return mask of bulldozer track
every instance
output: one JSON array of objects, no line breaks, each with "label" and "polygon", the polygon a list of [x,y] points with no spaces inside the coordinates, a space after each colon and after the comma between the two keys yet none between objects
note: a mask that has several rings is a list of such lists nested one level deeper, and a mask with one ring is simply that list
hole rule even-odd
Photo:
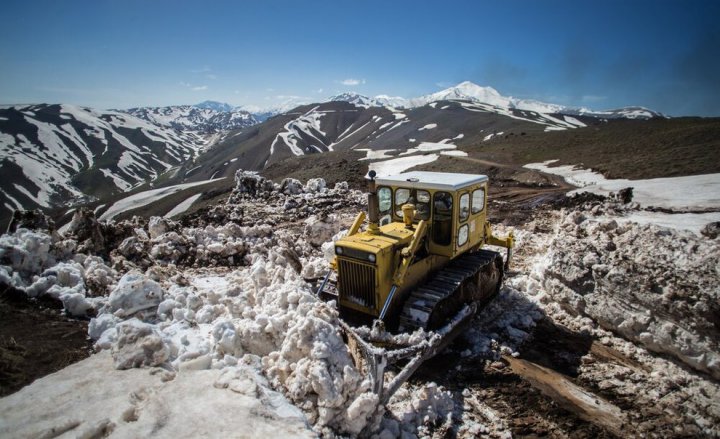
[{"label": "bulldozer track", "polygon": [[476,301],[484,302],[496,295],[502,280],[502,258],[499,253],[487,250],[480,250],[460,256],[431,276],[428,282],[412,291],[405,302],[399,317],[399,331],[404,332],[411,332],[421,328],[427,330],[435,329],[454,314],[465,303]]}]

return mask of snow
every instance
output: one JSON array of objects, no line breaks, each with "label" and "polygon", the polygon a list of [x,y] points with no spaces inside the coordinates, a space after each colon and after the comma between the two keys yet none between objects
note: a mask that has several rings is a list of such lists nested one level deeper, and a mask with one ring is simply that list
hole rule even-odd
[{"label": "snow", "polygon": [[[94,296],[77,302],[91,305],[95,313],[88,330],[100,352],[1,400],[0,436],[100,435],[107,428],[120,437],[236,436],[238,418],[248,435],[356,437],[367,424],[378,437],[431,437],[457,428],[459,435],[508,435],[514,412],[490,408],[476,386],[452,393],[422,378],[405,384],[391,399],[384,414],[368,419],[378,402],[352,360],[338,328],[338,314],[331,304],[320,302],[303,276],[316,278],[329,267],[322,255],[353,219],[337,212],[338,194],[346,194],[342,204],[364,199],[342,184],[331,190],[319,179],[285,186],[302,189],[297,194],[283,194],[281,187],[254,174],[239,172],[231,204],[216,207],[244,211],[244,227],[230,221],[186,227],[167,219],[152,217],[146,225],[130,222],[108,226],[131,233],[111,252],[109,267],[100,258],[77,253],[78,241],[22,229],[0,239],[0,279],[33,295],[52,290],[78,291],[100,285]],[[518,246],[512,272],[498,296],[482,310],[464,336],[463,364],[479,368],[503,355],[516,356],[540,320],[551,318],[576,332],[592,334],[597,343],[613,347],[651,372],[635,371],[614,363],[594,361],[590,352],[580,360],[578,383],[590,389],[618,389],[630,419],[638,418],[635,403],[655,408],[676,423],[695,423],[705,436],[718,435],[720,385],[693,370],[716,376],[719,371],[717,336],[713,337],[712,313],[718,298],[717,242],[687,233],[618,221],[619,214],[634,208],[610,201],[543,213],[515,232]],[[315,215],[293,218],[282,203],[314,202]],[[253,206],[259,218],[284,216],[293,226],[278,225],[274,219],[254,224]],[[388,160],[424,160],[438,157],[433,153]],[[508,231],[501,223],[492,228],[500,237]],[[66,310],[75,309],[72,300],[65,300]]]},{"label": "snow", "polygon": [[457,148],[457,146],[449,143],[439,142],[421,142],[418,146],[408,149],[404,152],[399,155],[403,156],[413,154],[420,152],[428,152],[446,150],[452,150]]},{"label": "snow", "polygon": [[426,155],[421,155],[401,157],[383,161],[374,162],[369,165],[369,170],[374,170],[378,177],[393,175],[398,174],[413,167],[433,162],[440,156],[436,154],[428,154]]},{"label": "snow", "polygon": [[452,150],[448,151],[444,151],[440,152],[440,155],[445,156],[463,157],[467,157],[468,153],[464,151]]},{"label": "snow", "polygon": [[418,129],[418,131],[429,130],[429,129],[433,129],[437,127],[437,124],[435,123],[430,123],[432,124],[428,124]]},{"label": "snow", "polygon": [[[71,182],[78,172],[94,169],[102,156],[102,163],[107,163],[109,140],[114,140],[120,144],[121,151],[116,155],[123,157],[120,171],[110,164],[100,171],[110,178],[119,191],[125,191],[140,181],[156,176],[158,170],[167,169],[171,165],[158,159],[148,145],[162,143],[162,153],[169,155],[173,161],[183,161],[197,150],[197,142],[195,137],[153,125],[129,115],[112,111],[100,111],[68,105],[60,105],[59,109],[54,106],[40,106],[44,112],[23,112],[23,122],[29,125],[28,135],[19,134],[15,136],[3,135],[0,144],[0,153],[23,169],[24,178],[40,189],[30,203],[23,207],[30,208],[37,206],[56,207],[60,199],[70,201],[88,198]],[[139,137],[130,142],[120,131],[140,129],[145,137]],[[45,122],[39,119],[56,111],[63,123],[57,124]],[[122,152],[133,152],[129,156]],[[146,144],[137,143],[139,139]]]},{"label": "snow", "polygon": [[163,216],[169,218],[182,214],[190,208],[190,206],[202,196],[202,193],[200,193],[189,197],[181,202],[170,211]]},{"label": "snow", "polygon": [[100,216],[99,220],[110,220],[122,212],[144,206],[161,199],[167,196],[185,189],[206,184],[215,181],[211,179],[198,182],[187,183],[156,189],[145,191],[129,196],[114,203]]},{"label": "snow", "polygon": [[[641,344],[653,351],[668,354],[696,369],[708,373],[716,378],[720,377],[720,347],[717,341],[717,330],[707,318],[707,312],[720,297],[720,270],[708,270],[708,262],[720,258],[720,249],[714,241],[685,232],[661,228],[651,224],[618,223],[612,215],[613,205],[601,206],[586,214],[576,211],[563,213],[557,230],[558,238],[549,248],[549,262],[546,269],[544,288],[553,299],[579,315],[588,316],[604,327]],[[574,290],[568,287],[573,284],[578,285]]]},{"label": "snow", "polygon": [[618,179],[607,179],[598,173],[570,165],[551,167],[555,160],[539,163],[531,163],[523,167],[561,176],[569,183],[582,188],[572,192],[589,192],[604,195],[629,187],[633,187],[633,200],[644,206],[651,206],[679,210],[706,209],[720,209],[720,174],[709,174],[690,176],[638,180]]},{"label": "snow", "polygon": [[491,139],[496,136],[501,136],[505,133],[504,132],[500,132],[498,133],[493,133],[486,135],[483,139],[483,141],[487,141]]},{"label": "snow", "polygon": [[[178,374],[158,368],[144,369],[114,370],[109,353],[102,352],[42,379],[14,394],[0,400],[3,421],[0,425],[0,437],[100,437],[112,430],[112,437],[170,437],[237,436],[240,419],[243,437],[317,437],[308,429],[306,419],[300,410],[294,407],[280,394],[270,389],[267,382],[252,365],[242,364],[223,370],[184,371]],[[85,389],[79,398],[79,389]]]},{"label": "snow", "polygon": [[579,127],[586,127],[587,125],[573,117],[565,115],[564,117],[563,115],[564,120],[570,123]]},{"label": "snow", "polygon": [[356,150],[359,151],[366,152],[366,157],[359,159],[362,160],[373,160],[391,158],[388,154],[397,150],[393,149],[382,150],[360,149]]},{"label": "snow", "polygon": [[321,129],[321,123],[320,119],[324,116],[323,112],[316,111],[318,107],[314,108],[303,114],[297,118],[290,121],[283,127],[285,131],[278,134],[277,135],[271,145],[270,154],[274,154],[276,145],[283,144],[289,148],[293,154],[297,156],[304,155],[304,151],[297,145],[302,136],[310,137],[315,139],[322,145],[328,148],[324,141],[326,134]]}]

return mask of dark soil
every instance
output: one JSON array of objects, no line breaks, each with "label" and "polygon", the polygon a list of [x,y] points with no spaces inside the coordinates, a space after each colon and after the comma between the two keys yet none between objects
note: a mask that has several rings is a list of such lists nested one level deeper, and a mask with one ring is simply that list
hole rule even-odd
[{"label": "dark soil", "polygon": [[53,301],[34,301],[27,299],[24,293],[2,287],[4,291],[0,295],[0,397],[8,395],[31,383],[36,379],[52,373],[89,356],[92,348],[87,335],[87,321],[76,320],[67,318]]}]

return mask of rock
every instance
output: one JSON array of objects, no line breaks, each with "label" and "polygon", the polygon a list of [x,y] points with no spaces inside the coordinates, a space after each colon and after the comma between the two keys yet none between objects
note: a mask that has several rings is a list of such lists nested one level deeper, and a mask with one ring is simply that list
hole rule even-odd
[{"label": "rock", "polygon": [[7,230],[7,233],[13,233],[19,228],[23,228],[38,231],[44,231],[51,235],[55,230],[55,225],[53,220],[42,212],[42,211],[38,209],[36,210],[15,210]]},{"label": "rock", "polygon": [[266,179],[255,172],[249,171],[238,170],[235,175],[235,179],[236,185],[235,190],[241,194],[247,194],[252,196],[256,196],[261,192],[272,192],[274,185],[272,181]]},{"label": "rock", "polygon": [[303,192],[303,187],[302,183],[298,180],[293,178],[284,178],[281,183],[279,189],[283,194],[290,195],[295,195],[299,194]]},{"label": "rock", "polygon": [[66,235],[70,236],[77,240],[80,245],[78,252],[99,253],[107,253],[106,240],[101,227],[93,211],[84,207],[82,207],[75,212],[71,221],[66,231]]},{"label": "rock", "polygon": [[618,200],[622,202],[623,204],[627,204],[631,202],[633,198],[633,189],[632,187],[628,187],[618,191],[617,196]]},{"label": "rock", "polygon": [[709,238],[713,239],[717,238],[720,233],[720,221],[709,223],[705,225],[701,231],[701,234]]},{"label": "rock", "polygon": [[323,193],[327,191],[327,186],[325,180],[322,178],[313,178],[308,180],[304,188],[306,193]]}]

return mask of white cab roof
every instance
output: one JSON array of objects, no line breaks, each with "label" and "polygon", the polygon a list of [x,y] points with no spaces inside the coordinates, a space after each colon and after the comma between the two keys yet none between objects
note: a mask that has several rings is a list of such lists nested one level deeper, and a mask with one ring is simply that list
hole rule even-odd
[{"label": "white cab roof", "polygon": [[488,180],[487,175],[475,174],[449,173],[416,171],[381,177],[375,179],[377,186],[386,185],[407,187],[408,188],[422,188],[454,191],[475,184],[484,182]]}]

